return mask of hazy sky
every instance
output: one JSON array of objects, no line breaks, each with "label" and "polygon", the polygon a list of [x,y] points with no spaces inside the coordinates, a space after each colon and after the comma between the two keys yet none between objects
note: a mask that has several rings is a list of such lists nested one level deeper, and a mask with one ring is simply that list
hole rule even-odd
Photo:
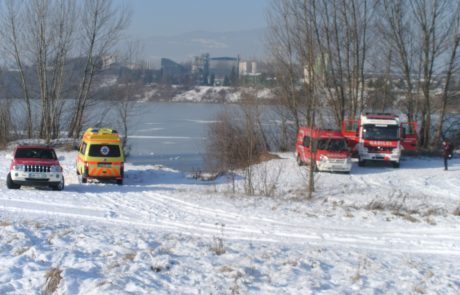
[{"label": "hazy sky", "polygon": [[216,32],[244,30],[264,27],[266,24],[265,16],[270,0],[128,0],[115,0],[126,5],[132,9],[132,16],[130,28],[128,29],[129,35],[135,38],[144,38],[153,35],[170,35],[193,31],[212,31]]}]

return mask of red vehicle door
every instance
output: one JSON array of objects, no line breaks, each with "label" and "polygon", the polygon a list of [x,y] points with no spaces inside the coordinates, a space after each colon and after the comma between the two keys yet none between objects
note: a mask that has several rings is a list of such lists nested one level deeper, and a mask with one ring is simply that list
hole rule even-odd
[{"label": "red vehicle door", "polygon": [[348,146],[353,149],[355,146],[359,141],[359,133],[360,121],[358,120],[353,120],[347,119],[349,120],[344,120],[342,124],[342,132],[343,136],[347,139]]},{"label": "red vehicle door", "polygon": [[400,141],[402,146],[403,146],[404,150],[411,151],[416,151],[417,145],[417,141],[416,122],[403,122],[405,123],[400,123],[401,139]]}]

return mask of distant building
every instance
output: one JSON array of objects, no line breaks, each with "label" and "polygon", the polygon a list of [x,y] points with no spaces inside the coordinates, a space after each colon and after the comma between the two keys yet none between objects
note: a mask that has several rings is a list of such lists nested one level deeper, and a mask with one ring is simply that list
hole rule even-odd
[{"label": "distant building", "polygon": [[166,58],[162,58],[161,61],[161,66],[162,80],[164,81],[168,81],[172,83],[177,83],[182,82],[186,75],[187,75],[187,71],[184,66],[170,59]]},{"label": "distant building", "polygon": [[113,64],[117,63],[117,57],[114,55],[105,55],[101,57],[102,63],[102,69],[106,69],[111,67]]},{"label": "distant building", "polygon": [[[241,85],[267,85],[271,84],[267,81],[266,82],[267,77],[266,73],[261,73],[258,68],[258,65],[256,61],[242,61],[240,62],[239,63],[239,81]],[[263,65],[262,63],[262,67],[263,69]]]},{"label": "distant building", "polygon": [[254,74],[252,75],[258,74],[257,67],[257,62],[253,61],[252,62],[246,61],[240,61],[239,64],[239,75],[242,76],[250,74]]},{"label": "distant building", "polygon": [[256,74],[258,73],[257,70],[257,64],[254,60],[251,64],[251,72],[252,74]]},{"label": "distant building", "polygon": [[212,78],[211,79],[210,84],[219,85],[230,85],[234,84],[237,80],[239,71],[239,58],[231,57],[217,57],[213,58],[210,58],[209,69],[209,73]]},{"label": "distant building", "polygon": [[192,66],[191,72],[195,79],[196,83],[200,85],[205,85],[210,83],[208,81],[209,77],[209,60],[210,58],[208,53],[205,53],[200,56],[196,56],[193,61]]}]

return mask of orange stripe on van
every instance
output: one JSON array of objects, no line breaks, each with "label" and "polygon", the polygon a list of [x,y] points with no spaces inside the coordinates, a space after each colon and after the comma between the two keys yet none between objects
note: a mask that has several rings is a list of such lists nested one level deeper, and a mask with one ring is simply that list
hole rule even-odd
[{"label": "orange stripe on van", "polygon": [[89,176],[97,175],[96,174],[96,172],[97,168],[92,168],[89,172]]}]

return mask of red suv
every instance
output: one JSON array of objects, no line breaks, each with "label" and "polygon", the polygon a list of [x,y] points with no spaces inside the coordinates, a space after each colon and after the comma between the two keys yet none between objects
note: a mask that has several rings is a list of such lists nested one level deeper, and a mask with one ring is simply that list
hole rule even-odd
[{"label": "red suv", "polygon": [[6,182],[9,189],[19,189],[22,185],[27,186],[47,186],[59,191],[64,189],[64,183],[63,170],[55,153],[54,149],[48,146],[36,145],[20,145],[15,149]]}]

